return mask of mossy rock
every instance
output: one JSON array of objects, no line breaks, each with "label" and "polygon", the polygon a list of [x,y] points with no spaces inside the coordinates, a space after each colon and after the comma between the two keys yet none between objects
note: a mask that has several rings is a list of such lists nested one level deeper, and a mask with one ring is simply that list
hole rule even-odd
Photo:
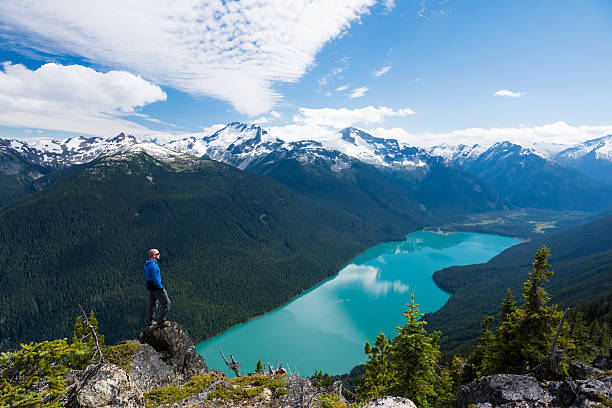
[{"label": "mossy rock", "polygon": [[117,365],[128,373],[130,372],[133,359],[136,353],[140,350],[143,345],[135,341],[130,341],[123,343],[105,347],[103,353],[107,362],[109,362]]}]

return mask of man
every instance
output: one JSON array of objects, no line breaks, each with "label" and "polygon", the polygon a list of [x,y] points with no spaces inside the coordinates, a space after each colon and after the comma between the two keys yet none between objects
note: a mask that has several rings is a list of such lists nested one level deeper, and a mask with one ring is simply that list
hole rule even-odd
[{"label": "man", "polygon": [[158,263],[160,252],[156,249],[150,249],[148,252],[148,258],[144,265],[146,284],[149,294],[149,302],[147,318],[147,326],[152,327],[154,323],[153,319],[156,303],[159,302],[160,306],[158,317],[157,325],[161,327],[166,326],[170,324],[166,319],[170,306],[170,301],[166,291],[161,282],[161,275]]}]

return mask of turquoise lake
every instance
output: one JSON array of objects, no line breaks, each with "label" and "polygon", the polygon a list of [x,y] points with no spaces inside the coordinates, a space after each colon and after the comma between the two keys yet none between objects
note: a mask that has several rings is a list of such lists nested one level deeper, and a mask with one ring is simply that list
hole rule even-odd
[{"label": "turquoise lake", "polygon": [[367,250],[355,258],[335,276],[273,311],[230,329],[197,345],[195,350],[206,359],[209,368],[228,370],[219,353],[220,346],[228,359],[230,352],[242,365],[242,374],[253,372],[259,359],[274,366],[277,361],[304,376],[311,376],[316,369],[331,374],[345,373],[367,359],[362,349],[366,341],[373,343],[377,335],[382,332],[392,337],[397,333],[396,327],[405,324],[403,314],[413,289],[422,313],[436,311],[444,305],[450,295],[437,287],[432,278],[434,272],[445,267],[485,262],[505,249],[519,242],[513,238],[487,234],[467,233],[440,234],[429,232],[414,232],[407,235],[404,241],[382,243]]}]

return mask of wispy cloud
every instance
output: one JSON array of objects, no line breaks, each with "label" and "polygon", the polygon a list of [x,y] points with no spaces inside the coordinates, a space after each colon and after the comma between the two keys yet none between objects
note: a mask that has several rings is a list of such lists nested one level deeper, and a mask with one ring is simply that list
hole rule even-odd
[{"label": "wispy cloud", "polygon": [[352,99],[362,97],[366,94],[369,89],[368,87],[362,87],[352,90],[351,93],[347,96]]},{"label": "wispy cloud", "polygon": [[373,75],[377,77],[379,77],[389,72],[392,67],[389,64],[388,66],[384,66],[377,70],[373,72]]},{"label": "wispy cloud", "polygon": [[293,121],[298,124],[304,124],[312,126],[324,126],[338,129],[357,124],[369,124],[382,122],[385,118],[397,116],[403,117],[416,114],[413,110],[408,108],[396,110],[385,106],[378,107],[368,106],[368,107],[356,109],[339,108],[341,109],[327,108],[314,109],[308,108],[300,108],[299,114],[294,116]]},{"label": "wispy cloud", "polygon": [[66,66],[50,63],[33,70],[19,64],[4,63],[0,72],[0,124],[7,126],[22,127],[34,127],[53,130],[109,136],[124,131],[139,134],[150,132],[147,128],[125,119],[126,116],[140,116],[135,109],[157,101],[165,101],[167,96],[160,87],[128,72],[122,71],[99,72],[79,65]]},{"label": "wispy cloud", "polygon": [[522,96],[526,93],[522,92],[515,92],[508,90],[498,90],[500,91],[496,91],[493,95],[496,96],[500,96],[513,98],[517,98]]},{"label": "wispy cloud", "polygon": [[348,89],[348,85],[345,85],[338,87],[334,90],[339,91],[343,91],[347,89]]},{"label": "wispy cloud", "polygon": [[[271,88],[274,83],[298,81],[313,63],[316,55],[325,44],[341,35],[375,4],[375,0],[349,0],[340,2],[323,0],[295,0],[290,8],[279,0],[262,0],[255,3],[187,0],[183,1],[159,0],[152,8],[147,0],[135,1],[109,0],[95,3],[72,0],[61,2],[24,2],[20,0],[5,0],[0,3],[0,33],[10,43],[31,46],[49,53],[75,54],[101,65],[136,73],[158,84],[166,85],[191,94],[212,96],[229,102],[240,112],[255,116],[270,110],[281,96]],[[144,8],[149,12],[143,16]]]}]

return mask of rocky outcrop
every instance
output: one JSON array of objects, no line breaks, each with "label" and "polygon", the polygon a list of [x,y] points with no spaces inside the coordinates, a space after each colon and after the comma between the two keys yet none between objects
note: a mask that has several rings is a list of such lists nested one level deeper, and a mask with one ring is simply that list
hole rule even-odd
[{"label": "rocky outcrop", "polygon": [[163,361],[159,354],[149,345],[145,343],[134,356],[129,374],[130,379],[136,388],[140,393],[144,393],[154,389],[164,387],[170,385],[177,385],[179,381],[177,374],[172,366]]},{"label": "rocky outcrop", "polygon": [[68,390],[65,406],[69,408],[140,408],[144,406],[142,394],[138,392],[124,370],[113,364],[105,363],[107,364],[92,364],[85,369],[79,381],[75,382],[72,387]]},{"label": "rocky outcrop", "polygon": [[[186,380],[194,375],[207,372],[208,368],[204,359],[195,350],[195,346],[185,329],[179,323],[171,322],[168,326],[155,326],[145,329],[140,335],[140,339],[141,343],[150,345],[157,353],[163,362],[172,367],[178,382]],[[150,364],[156,364],[151,359]]]},{"label": "rocky outcrop", "polygon": [[417,408],[415,404],[410,400],[405,398],[397,397],[387,397],[369,401],[360,408]]},{"label": "rocky outcrop", "polygon": [[509,407],[542,408],[549,407],[552,400],[552,395],[542,388],[534,377],[522,375],[504,374],[498,374],[480,378],[467,386],[463,386],[457,396],[455,406],[458,408],[466,408],[472,404],[480,408],[488,407],[511,408]]},{"label": "rocky outcrop", "polygon": [[[462,387],[456,399],[455,407],[460,408],[474,407],[479,408],[519,408],[569,407],[573,408],[601,406],[608,407],[612,398],[612,376],[606,376],[595,378],[568,378],[562,381],[554,381],[539,383],[534,376],[526,375],[498,374],[480,378],[469,385]],[[576,372],[582,377],[585,371]]]}]

